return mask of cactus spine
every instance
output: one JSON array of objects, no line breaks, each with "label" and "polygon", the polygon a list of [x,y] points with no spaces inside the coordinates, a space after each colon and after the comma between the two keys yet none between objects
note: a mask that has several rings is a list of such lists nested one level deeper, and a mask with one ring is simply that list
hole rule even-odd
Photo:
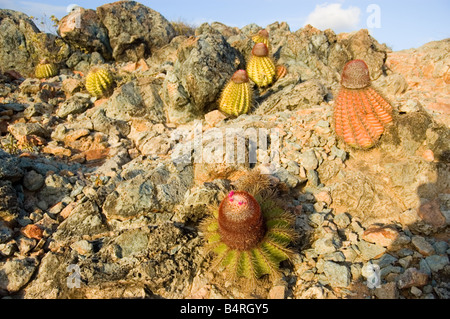
[{"label": "cactus spine", "polygon": [[35,76],[39,79],[49,78],[57,75],[58,74],[58,70],[56,66],[48,61],[47,59],[44,59],[40,61],[40,63],[36,66],[35,71]]},{"label": "cactus spine", "polygon": [[275,65],[272,59],[269,55],[269,51],[267,47],[264,43],[261,42],[254,45],[250,58],[247,65],[247,71],[248,75],[253,82],[255,82],[258,87],[265,87],[273,83],[276,74],[276,70]]},{"label": "cactus spine", "polygon": [[392,107],[371,85],[370,77],[368,68],[366,64],[363,60],[352,60],[345,65],[341,77],[341,87],[335,102],[334,114],[335,130],[336,134],[352,147],[366,149],[373,147],[379,140],[385,129],[385,126],[393,120],[392,115]]},{"label": "cactus spine", "polygon": [[93,67],[90,71],[86,78],[86,88],[90,94],[96,97],[101,97],[107,95],[112,91],[114,83],[113,77],[111,73],[107,69],[98,67]]},{"label": "cactus spine", "polygon": [[252,90],[249,82],[249,78],[245,70],[237,70],[234,74],[223,90],[219,103],[219,110],[223,112],[236,117],[242,114],[247,114],[252,104]]},{"label": "cactus spine", "polygon": [[293,231],[293,218],[279,206],[273,198],[260,192],[254,196],[246,191],[231,191],[222,201],[219,207],[214,213],[214,217],[207,219],[201,226],[205,234],[208,249],[215,253],[215,265],[225,269],[226,274],[233,279],[243,278],[253,281],[265,275],[269,275],[273,279],[279,275],[279,262],[290,259],[292,252],[287,247],[296,237]]}]

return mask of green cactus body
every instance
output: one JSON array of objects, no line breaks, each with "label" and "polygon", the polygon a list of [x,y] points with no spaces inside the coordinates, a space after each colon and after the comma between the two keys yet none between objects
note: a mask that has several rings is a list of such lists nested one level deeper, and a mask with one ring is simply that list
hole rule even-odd
[{"label": "green cactus body", "polygon": [[219,110],[225,113],[236,117],[242,114],[248,113],[252,103],[252,92],[247,73],[245,70],[238,70],[227,84],[224,89],[221,96],[219,104]]},{"label": "green cactus body", "polygon": [[90,94],[96,97],[101,97],[106,95],[111,92],[114,82],[112,75],[108,70],[101,68],[93,67],[87,76],[86,81],[86,88]]},{"label": "green cactus body", "polygon": [[263,43],[257,43],[254,47],[250,58],[247,65],[247,72],[250,79],[259,87],[265,87],[273,83],[276,73],[276,69],[275,65],[273,61],[269,56],[269,52],[267,46]]},{"label": "green cactus body", "polygon": [[40,79],[49,78],[57,75],[58,74],[58,70],[54,64],[50,63],[45,59],[44,59],[36,66],[35,71],[35,76]]},{"label": "green cactus body", "polygon": [[205,233],[208,248],[215,253],[215,265],[223,268],[228,276],[234,279],[242,278],[254,280],[266,275],[273,278],[279,275],[279,263],[290,258],[292,253],[288,246],[295,238],[293,230],[293,220],[292,216],[279,207],[274,200],[257,196],[258,200],[245,191],[232,191],[222,201],[218,210],[214,212],[214,217],[207,220],[202,226]]}]

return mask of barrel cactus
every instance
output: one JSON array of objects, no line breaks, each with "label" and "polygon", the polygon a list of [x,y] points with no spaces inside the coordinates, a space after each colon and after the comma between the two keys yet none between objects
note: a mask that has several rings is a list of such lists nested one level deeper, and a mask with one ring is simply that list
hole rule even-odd
[{"label": "barrel cactus", "polygon": [[368,149],[376,145],[384,131],[387,124],[393,121],[392,114],[392,107],[386,99],[376,90],[372,87],[368,68],[366,63],[362,60],[352,60],[344,66],[341,78],[341,87],[335,102],[334,112],[335,132],[340,137],[349,145],[355,148]]},{"label": "barrel cactus", "polygon": [[106,96],[111,93],[114,85],[114,80],[112,75],[110,71],[105,68],[97,67],[93,67],[89,72],[86,78],[86,87],[89,93],[95,97],[99,97]]},{"label": "barrel cactus", "polygon": [[260,42],[255,44],[252,50],[251,55],[247,64],[247,71],[248,75],[253,82],[259,87],[266,87],[273,83],[276,73],[276,68],[272,58],[270,56],[268,47],[264,43]]},{"label": "barrel cactus", "polygon": [[225,113],[233,116],[237,116],[248,113],[249,110],[252,104],[252,91],[247,73],[245,70],[237,70],[226,85],[221,95],[219,103],[219,110]]},{"label": "barrel cactus", "polygon": [[269,34],[267,30],[266,29],[262,29],[256,34],[252,36],[252,39],[254,43],[264,43],[267,47],[269,51],[270,54],[271,50],[271,46],[269,38]]},{"label": "barrel cactus", "polygon": [[219,267],[230,278],[254,281],[266,275],[273,279],[279,276],[279,263],[292,257],[292,251],[287,247],[297,238],[293,229],[293,219],[291,215],[281,208],[274,198],[269,193],[257,192],[252,195],[249,191],[230,191],[221,202],[218,208],[213,211],[214,215],[203,222],[201,227],[205,236],[208,250],[215,254],[214,266]]},{"label": "barrel cactus", "polygon": [[36,66],[35,71],[35,76],[39,79],[51,78],[52,77],[57,75],[58,74],[58,70],[56,66],[52,63],[50,63],[46,58],[42,60],[41,60],[39,64]]}]

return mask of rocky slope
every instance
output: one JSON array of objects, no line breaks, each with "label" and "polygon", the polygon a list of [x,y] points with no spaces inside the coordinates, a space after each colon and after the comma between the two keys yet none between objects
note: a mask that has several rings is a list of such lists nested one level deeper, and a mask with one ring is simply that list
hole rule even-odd
[{"label": "rocky slope", "polygon": [[[158,13],[133,1],[120,1],[91,10],[80,10],[60,20],[59,37],[39,33],[31,20],[21,13],[0,9],[0,133],[0,296],[16,298],[394,298],[449,298],[450,136],[448,117],[449,59],[448,40],[433,42],[415,50],[392,52],[372,38],[366,30],[339,35],[330,30],[323,31],[307,26],[293,33],[285,22],[267,25],[276,64],[285,66],[289,73],[266,90],[255,89],[255,105],[249,114],[230,119],[216,110],[221,90],[236,69],[244,68],[253,44],[251,36],[262,28],[253,24],[240,29],[217,23],[200,25],[192,38],[177,34],[174,27]],[[282,265],[283,276],[276,282],[261,281],[256,290],[248,293],[211,270],[211,258],[203,250],[203,241],[198,224],[248,170],[262,170],[284,193],[286,208],[296,215],[295,230],[300,237],[293,247],[296,258]],[[343,64],[356,57],[367,61],[374,85],[388,97],[395,108],[395,120],[376,147],[368,151],[352,150],[335,137],[333,126],[333,106]],[[252,133],[262,131],[269,147],[256,149],[257,163],[225,164],[224,153],[208,162],[209,151],[218,149],[227,133],[234,130],[236,139],[244,141],[244,154],[252,153]],[[85,89],[85,76],[92,65],[106,65],[114,74],[116,86],[111,97],[92,99]],[[44,55],[59,63],[60,75],[44,80],[34,79],[32,70]],[[278,165],[263,164],[278,156]],[[202,153],[192,147],[201,144]]]}]

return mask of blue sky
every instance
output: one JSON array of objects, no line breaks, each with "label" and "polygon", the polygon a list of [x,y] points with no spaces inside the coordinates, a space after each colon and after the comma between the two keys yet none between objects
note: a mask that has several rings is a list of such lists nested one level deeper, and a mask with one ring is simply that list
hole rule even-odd
[{"label": "blue sky", "polygon": [[[309,23],[320,29],[332,28],[336,32],[347,32],[367,28],[380,43],[385,43],[395,50],[401,50],[420,46],[430,41],[450,38],[450,0],[350,0],[310,1],[304,0],[228,0],[224,1],[210,0],[141,0],[139,2],[159,12],[169,20],[180,20],[190,24],[199,25],[204,22],[218,21],[230,26],[242,27],[251,23],[255,23],[263,27],[276,21],[285,21],[289,24],[291,31],[295,31]],[[103,4],[115,1],[95,0],[0,0],[0,8],[14,9],[39,18],[54,16],[60,18],[66,15],[66,8],[72,4],[77,4],[82,7],[94,9]]]}]

